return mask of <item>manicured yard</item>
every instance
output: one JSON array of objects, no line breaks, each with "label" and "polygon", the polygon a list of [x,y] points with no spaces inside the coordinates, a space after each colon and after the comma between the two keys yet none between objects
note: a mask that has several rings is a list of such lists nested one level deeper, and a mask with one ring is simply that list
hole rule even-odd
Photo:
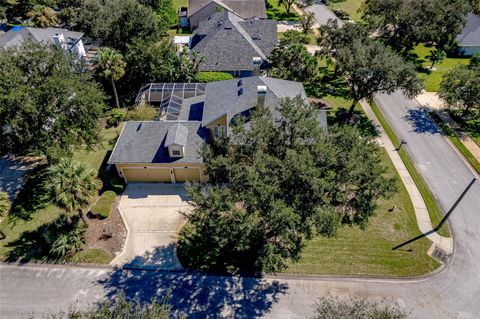
[{"label": "manicured yard", "polygon": [[362,17],[361,11],[360,13],[359,10],[364,1],[365,0],[330,0],[328,5],[332,10],[335,9],[339,9],[344,11],[348,13],[350,17],[350,19],[356,21],[360,21]]},{"label": "manicured yard", "polygon": [[300,18],[293,8],[292,7],[289,14],[287,14],[287,13],[284,6],[280,4],[280,6],[277,0],[268,0],[266,4],[267,4],[267,13],[268,19],[280,21],[296,21]]},{"label": "manicured yard", "polygon": [[[46,206],[36,211],[29,212],[29,219],[16,218],[13,222],[9,222],[8,218],[5,218],[0,225],[0,227],[7,235],[7,240],[0,240],[0,260],[7,260],[11,256],[24,256],[28,258],[30,252],[27,250],[35,244],[26,240],[30,236],[25,236],[29,233],[33,233],[43,225],[51,222],[59,216],[63,211],[54,204],[49,204]],[[91,150],[82,149],[74,153],[74,160],[82,162],[95,171],[100,173],[100,169],[108,152],[113,149],[115,141],[120,131],[120,127],[106,129],[101,131],[101,142]],[[100,256],[97,262],[101,262],[105,261],[105,253],[100,254],[98,251],[93,255]],[[36,191],[32,188],[32,192]]]},{"label": "manicured yard", "polygon": [[[405,149],[401,147],[399,154],[407,169],[411,175],[420,192],[421,193],[427,207],[432,224],[434,227],[439,224],[443,216],[443,215],[437,203],[423,178],[414,165]],[[373,111],[385,130],[390,139],[394,145],[399,145],[400,141],[393,131],[381,112],[378,106],[374,102],[370,104]],[[448,227],[446,223],[438,232],[440,235],[448,237],[450,234]]]},{"label": "manicured yard", "polygon": [[[441,83],[443,74],[460,64],[469,64],[469,58],[447,58],[435,65],[436,70],[432,71],[421,70],[420,77],[425,80],[425,87],[426,91],[431,92],[437,92]],[[417,62],[424,68],[430,67],[431,63],[426,56],[428,56],[433,47],[427,47],[423,45],[419,45],[414,49],[413,53],[418,56]]]},{"label": "manicured yard", "polygon": [[431,242],[425,238],[394,251],[392,251],[392,247],[418,235],[419,233],[413,208],[411,201],[390,160],[385,152],[382,159],[389,169],[390,174],[396,174],[398,190],[391,199],[380,200],[376,213],[371,219],[367,227],[363,230],[356,226],[352,227],[346,226],[340,229],[336,238],[316,237],[307,242],[300,259],[297,263],[290,263],[285,272],[289,273],[312,274],[339,275],[380,276],[412,276],[426,274],[436,269],[440,264],[426,254]]},{"label": "manicured yard", "polygon": [[182,7],[187,7],[188,5],[188,0],[173,0],[173,6],[176,11]]}]

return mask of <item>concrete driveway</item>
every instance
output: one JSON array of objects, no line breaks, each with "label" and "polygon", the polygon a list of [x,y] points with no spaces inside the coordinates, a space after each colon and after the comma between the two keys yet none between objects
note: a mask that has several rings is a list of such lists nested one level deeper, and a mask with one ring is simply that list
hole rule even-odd
[{"label": "concrete driveway", "polygon": [[111,263],[118,266],[163,269],[161,270],[178,270],[183,269],[176,256],[176,242],[178,238],[178,233],[186,221],[180,212],[191,209],[186,194],[183,184],[139,183],[130,183],[122,196],[119,209],[128,231],[124,249]]}]

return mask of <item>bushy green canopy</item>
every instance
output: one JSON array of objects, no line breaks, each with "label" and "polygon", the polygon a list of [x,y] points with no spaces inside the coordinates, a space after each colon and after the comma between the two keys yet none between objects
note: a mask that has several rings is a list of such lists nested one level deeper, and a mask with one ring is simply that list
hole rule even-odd
[{"label": "bushy green canopy", "polygon": [[23,44],[0,51],[0,151],[18,154],[32,153],[42,155],[52,153],[52,148],[69,152],[75,145],[84,144],[91,145],[97,141],[97,120],[104,108],[104,94],[97,84],[93,81],[90,74],[74,58],[60,49],[46,44],[40,44],[27,41]]},{"label": "bushy green canopy", "polygon": [[279,109],[280,117],[274,121],[269,110],[259,106],[247,125],[240,124],[235,127],[229,138],[206,148],[203,153],[209,178],[209,186],[193,185],[188,190],[195,204],[193,212],[187,214],[189,222],[181,235],[179,246],[179,255],[184,265],[209,271],[258,271],[275,272],[284,268],[286,259],[297,260],[304,240],[316,234],[334,236],[339,223],[366,225],[376,206],[377,199],[388,194],[393,182],[384,177],[385,168],[379,163],[380,149],[372,138],[363,136],[355,127],[330,127],[327,133],[318,126],[315,108],[305,104],[301,98],[284,100]]}]

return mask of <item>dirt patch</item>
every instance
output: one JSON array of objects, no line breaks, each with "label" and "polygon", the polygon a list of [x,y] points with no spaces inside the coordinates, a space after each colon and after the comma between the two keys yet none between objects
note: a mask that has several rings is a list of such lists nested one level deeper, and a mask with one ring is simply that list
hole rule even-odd
[{"label": "dirt patch", "polygon": [[113,259],[122,249],[126,238],[126,230],[118,208],[120,202],[121,196],[117,196],[113,204],[108,218],[102,220],[96,219],[89,215],[89,226],[85,234],[85,245],[84,250],[95,248],[99,248],[109,252]]}]

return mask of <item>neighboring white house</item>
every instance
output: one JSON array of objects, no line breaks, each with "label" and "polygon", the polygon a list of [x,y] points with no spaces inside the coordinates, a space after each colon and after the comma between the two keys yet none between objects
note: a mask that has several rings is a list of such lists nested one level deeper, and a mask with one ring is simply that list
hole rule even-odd
[{"label": "neighboring white house", "polygon": [[473,13],[469,13],[467,17],[467,21],[465,26],[460,34],[456,38],[459,48],[459,54],[466,56],[472,56],[480,52],[480,17]]},{"label": "neighboring white house", "polygon": [[62,48],[63,49],[72,53],[80,59],[84,60],[88,63],[93,59],[97,52],[98,48],[98,43],[94,42],[90,39],[84,40],[83,33],[79,32],[71,31],[67,29],[55,28],[38,28],[17,26],[0,36],[0,48],[7,48],[12,46],[19,45],[27,39],[30,39],[36,42],[44,42],[51,43]]}]

